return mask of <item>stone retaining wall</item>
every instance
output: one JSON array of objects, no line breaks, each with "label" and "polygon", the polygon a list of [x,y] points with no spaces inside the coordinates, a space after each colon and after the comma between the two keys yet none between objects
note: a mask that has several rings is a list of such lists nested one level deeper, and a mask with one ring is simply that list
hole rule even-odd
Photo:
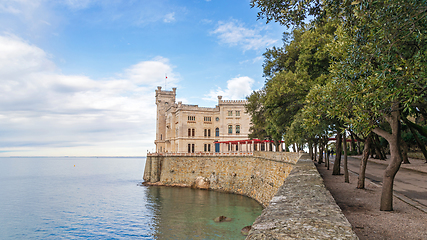
[{"label": "stone retaining wall", "polygon": [[198,177],[204,178],[208,184],[209,189],[245,195],[254,199],[261,203],[265,208],[260,216],[255,221],[247,239],[358,239],[347,220],[324,185],[323,181],[308,154],[267,152],[256,152],[252,155],[240,156],[219,155],[205,156],[174,156],[170,154],[167,156],[152,154],[147,157],[144,173],[144,181],[155,185],[185,186],[189,187],[193,185]]},{"label": "stone retaining wall", "polygon": [[271,199],[283,183],[284,179],[288,176],[299,157],[298,153],[292,153],[256,152],[252,155],[214,155],[210,156],[172,155],[153,155],[147,156],[146,166],[144,173],[144,181],[161,185],[193,186],[197,177],[204,177],[209,183],[209,189],[222,191],[244,195],[252,198],[261,203],[264,207],[268,205]]},{"label": "stone retaining wall", "polygon": [[246,239],[358,239],[350,224],[343,214],[330,193],[325,187],[322,179],[308,154],[302,155],[290,174],[271,200],[269,205],[255,221],[249,234]]}]

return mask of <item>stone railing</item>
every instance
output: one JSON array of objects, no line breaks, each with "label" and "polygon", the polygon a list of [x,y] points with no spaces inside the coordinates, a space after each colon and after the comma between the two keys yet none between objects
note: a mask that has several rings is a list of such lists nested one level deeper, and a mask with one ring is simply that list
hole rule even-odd
[{"label": "stone railing", "polygon": [[221,153],[207,152],[198,152],[194,153],[147,153],[147,157],[152,156],[252,156],[253,154],[253,152],[225,152]]}]

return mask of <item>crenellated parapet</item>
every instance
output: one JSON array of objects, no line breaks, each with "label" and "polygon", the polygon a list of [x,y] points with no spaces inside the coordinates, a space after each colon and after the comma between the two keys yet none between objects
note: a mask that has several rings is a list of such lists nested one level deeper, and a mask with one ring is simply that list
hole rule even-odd
[{"label": "crenellated parapet", "polygon": [[217,104],[222,105],[232,105],[239,104],[239,105],[243,104],[247,104],[249,102],[246,100],[219,100],[219,103]]}]

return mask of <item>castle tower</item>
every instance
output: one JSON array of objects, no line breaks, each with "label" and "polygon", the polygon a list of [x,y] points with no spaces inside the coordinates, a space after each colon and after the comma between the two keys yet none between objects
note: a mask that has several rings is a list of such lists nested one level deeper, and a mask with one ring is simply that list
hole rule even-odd
[{"label": "castle tower", "polygon": [[162,91],[160,86],[158,86],[156,92],[157,117],[156,120],[156,138],[155,142],[156,148],[156,152],[164,152],[166,146],[165,142],[166,134],[166,112],[171,105],[172,107],[175,103],[176,92],[176,88],[172,88],[172,91]]}]

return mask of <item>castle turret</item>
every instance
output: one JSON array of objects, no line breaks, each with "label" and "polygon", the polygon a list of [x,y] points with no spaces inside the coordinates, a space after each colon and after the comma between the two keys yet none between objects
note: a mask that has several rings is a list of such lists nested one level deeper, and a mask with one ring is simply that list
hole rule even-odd
[{"label": "castle turret", "polygon": [[173,88],[172,91],[162,91],[160,86],[158,86],[156,92],[157,117],[156,120],[156,138],[155,142],[156,148],[156,152],[164,152],[165,150],[166,125],[166,112],[170,106],[174,105],[175,103],[176,92],[176,88]]}]

